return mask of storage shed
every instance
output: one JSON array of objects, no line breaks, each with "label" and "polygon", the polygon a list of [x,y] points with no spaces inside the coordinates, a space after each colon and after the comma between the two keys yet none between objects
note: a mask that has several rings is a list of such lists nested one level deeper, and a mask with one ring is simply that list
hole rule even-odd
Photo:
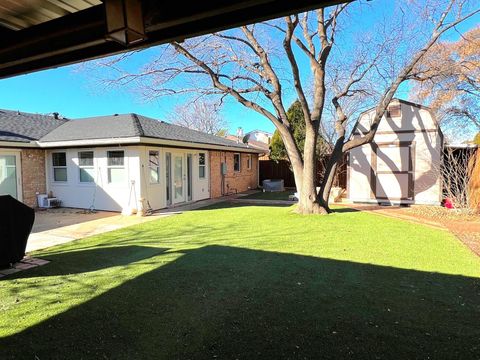
[{"label": "storage shed", "polygon": [[[441,156],[443,145],[443,136],[439,126],[431,110],[421,105],[394,98],[389,106],[387,111],[380,123],[373,142],[351,150],[349,154],[347,172],[347,196],[350,201],[359,202],[401,204],[428,204],[437,205],[441,203],[441,183],[440,176]],[[370,124],[375,113],[375,109],[370,109],[361,114],[354,128],[352,136],[363,136],[370,128]]]}]

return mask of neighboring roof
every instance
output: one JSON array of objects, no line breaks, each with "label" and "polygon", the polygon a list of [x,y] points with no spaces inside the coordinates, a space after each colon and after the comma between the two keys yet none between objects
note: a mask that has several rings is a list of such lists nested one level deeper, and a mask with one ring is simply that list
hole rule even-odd
[{"label": "neighboring roof", "polygon": [[0,110],[0,141],[18,142],[27,143],[38,140],[56,128],[68,121],[64,119],[57,119],[53,116],[27,113],[8,110]]},{"label": "neighboring roof", "polygon": [[[249,139],[247,144],[252,148],[254,148],[262,151],[266,153],[269,153],[269,145],[263,142],[261,142],[254,140]],[[229,140],[234,141],[238,143],[238,137],[235,135],[226,135],[225,138]]]},{"label": "neighboring roof", "polygon": [[69,121],[44,136],[40,140],[41,143],[57,142],[65,142],[78,140],[115,139],[138,137],[168,140],[199,144],[206,144],[227,147],[249,149],[250,147],[242,143],[238,143],[218,136],[208,134],[198,131],[135,114],[124,114],[117,115],[94,117]]},{"label": "neighboring roof", "polygon": [[261,133],[271,136],[273,136],[273,134],[267,131],[256,129],[251,131],[250,131],[245,134],[246,135],[253,133]]}]

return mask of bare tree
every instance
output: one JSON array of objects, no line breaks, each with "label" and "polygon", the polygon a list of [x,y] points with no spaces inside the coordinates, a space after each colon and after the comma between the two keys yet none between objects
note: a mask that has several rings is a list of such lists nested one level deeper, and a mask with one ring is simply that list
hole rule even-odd
[{"label": "bare tree", "polygon": [[227,132],[228,128],[228,124],[220,112],[219,106],[216,103],[204,101],[198,99],[195,101],[186,103],[181,105],[177,105],[172,113],[167,118],[174,124],[200,131],[210,134],[217,135]]},{"label": "bare tree", "polygon": [[[228,97],[269,119],[276,127],[282,138],[293,170],[296,186],[300,195],[297,211],[304,214],[330,212],[328,199],[338,165],[345,153],[354,148],[371,142],[387,107],[402,83],[415,78],[414,68],[417,64],[445,32],[480,11],[466,1],[426,0],[419,5],[413,1],[397,3],[393,14],[370,33],[357,38],[358,42],[354,48],[345,38],[339,41],[339,36],[357,17],[347,15],[350,8],[357,10],[364,5],[360,2],[349,3],[264,23],[252,25],[182,42],[172,42],[170,47],[163,48],[160,56],[136,73],[121,73],[116,81],[124,82],[137,81],[142,84],[144,95],[150,97],[184,94],[193,92],[223,98]],[[320,132],[327,116],[330,103],[334,110],[335,139],[333,152],[327,164],[319,192],[315,182],[317,155],[315,151]],[[347,110],[347,104],[352,104],[352,99],[367,99],[375,108],[370,129],[360,136],[348,136],[347,131],[351,116],[356,111]],[[301,103],[305,121],[305,139],[303,157],[295,141],[287,115],[287,99],[297,98]],[[305,72],[309,71],[312,96],[307,95]],[[116,60],[109,60],[102,65],[118,69]],[[403,14],[417,14],[408,17]]]},{"label": "bare tree", "polygon": [[445,196],[450,199],[455,209],[468,213],[478,211],[478,196],[472,188],[472,177],[476,167],[480,165],[476,163],[477,159],[477,149],[473,147],[454,148],[446,147],[444,151],[440,172],[441,176],[442,186]]}]

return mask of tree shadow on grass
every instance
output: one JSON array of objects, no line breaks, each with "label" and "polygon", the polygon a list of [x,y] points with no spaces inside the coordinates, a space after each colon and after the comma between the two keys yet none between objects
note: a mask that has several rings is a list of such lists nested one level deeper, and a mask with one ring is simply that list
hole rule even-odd
[{"label": "tree shadow on grass", "polygon": [[[124,266],[138,261],[143,260],[162,254],[169,249],[153,247],[131,245],[127,246],[102,246],[85,248],[80,250],[63,251],[47,253],[42,259],[50,261],[50,263],[37,268],[20,273],[16,273],[16,277],[20,277],[24,278],[67,275],[92,272],[116,266]],[[9,276],[0,280],[9,280],[15,277],[15,276]]]},{"label": "tree shadow on grass", "polygon": [[360,210],[352,208],[346,207],[340,207],[338,208],[334,208],[332,209],[334,213],[344,213],[359,212]]},{"label": "tree shadow on grass", "polygon": [[[238,359],[428,359],[475,359],[480,357],[479,337],[480,299],[479,279],[303,256],[220,246],[207,246],[185,251],[177,259],[128,281],[107,292],[14,335],[0,339],[0,359],[99,359]],[[81,256],[75,253],[65,256]]]}]

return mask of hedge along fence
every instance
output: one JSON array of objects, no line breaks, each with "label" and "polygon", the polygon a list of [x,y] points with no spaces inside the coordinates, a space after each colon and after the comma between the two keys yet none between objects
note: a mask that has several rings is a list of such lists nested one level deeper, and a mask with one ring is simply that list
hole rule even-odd
[{"label": "hedge along fence", "polygon": [[469,190],[468,188],[470,203],[470,207],[475,210],[480,211],[480,149],[477,149],[474,153],[469,160],[468,168],[469,174]]}]

